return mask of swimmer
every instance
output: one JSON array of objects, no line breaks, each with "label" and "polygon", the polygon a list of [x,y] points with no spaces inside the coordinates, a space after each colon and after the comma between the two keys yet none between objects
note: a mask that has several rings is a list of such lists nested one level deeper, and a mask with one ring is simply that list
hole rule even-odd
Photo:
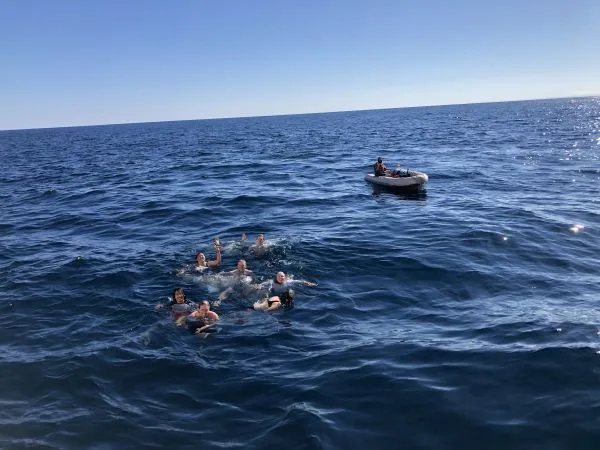
[{"label": "swimmer", "polygon": [[237,264],[235,269],[231,271],[227,272],[225,272],[225,275],[229,275],[241,277],[243,276],[250,275],[253,273],[251,270],[247,269],[247,264],[245,260],[244,259],[240,259]]},{"label": "swimmer", "polygon": [[317,284],[309,281],[288,279],[284,272],[278,272],[273,280],[261,284],[264,287],[268,287],[269,289],[268,297],[262,299],[254,303],[253,307],[255,310],[272,311],[277,309],[283,306],[289,308],[293,307],[294,303],[293,299],[294,295],[294,291],[290,288],[293,284],[301,284],[312,287],[317,286]]},{"label": "swimmer", "polygon": [[219,318],[218,314],[210,310],[210,305],[209,301],[205,300],[198,304],[198,307],[191,314],[178,318],[177,325],[180,326],[187,324],[188,328],[192,333],[199,334],[204,333],[209,331],[209,329]]},{"label": "swimmer", "polygon": [[204,300],[198,305],[197,309],[190,314],[190,317],[201,318],[206,318],[212,321],[220,320],[218,314],[210,309],[210,303],[208,300]]},{"label": "swimmer", "polygon": [[[240,259],[237,264],[236,269],[223,273],[226,275],[236,277],[236,279],[244,283],[247,283],[246,277],[251,275],[253,272],[247,268],[247,264],[244,259]],[[219,294],[219,300],[224,300],[233,290],[233,286],[230,286],[224,291]]]},{"label": "swimmer", "polygon": [[206,261],[205,253],[199,252],[196,255],[196,262],[195,266],[196,270],[203,270],[208,267],[216,267],[220,265],[221,261],[221,245],[218,237],[214,239],[214,245],[216,257],[214,261]]},{"label": "swimmer", "polygon": [[174,315],[176,319],[183,315],[188,314],[193,310],[194,304],[186,299],[184,292],[182,288],[175,288],[169,302],[165,304],[160,304],[156,305],[156,309],[164,308],[165,307],[169,307]]},{"label": "swimmer", "polygon": [[242,233],[240,239],[238,240],[233,240],[226,243],[224,247],[225,252],[229,254],[234,254],[243,252],[247,238],[246,233]]},{"label": "swimmer", "polygon": [[265,235],[261,233],[257,235],[256,239],[254,244],[249,247],[249,251],[250,251],[258,255],[262,255],[266,252],[269,245],[268,241],[266,241]]}]

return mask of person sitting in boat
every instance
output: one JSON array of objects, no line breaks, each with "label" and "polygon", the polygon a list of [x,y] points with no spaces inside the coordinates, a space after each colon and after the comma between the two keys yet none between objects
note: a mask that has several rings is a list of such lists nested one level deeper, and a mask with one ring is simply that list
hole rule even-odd
[{"label": "person sitting in boat", "polygon": [[379,157],[377,162],[374,166],[374,173],[377,177],[381,176],[385,176],[389,177],[398,178],[402,176],[406,176],[408,175],[403,175],[398,165],[397,170],[390,170],[384,165],[381,157]]},{"label": "person sitting in boat", "polygon": [[379,176],[386,176],[387,169],[385,165],[384,166],[383,161],[381,157],[379,157],[377,161],[374,165],[374,175],[378,177]]},{"label": "person sitting in boat", "polygon": [[214,261],[206,261],[206,258],[203,252],[198,252],[196,255],[196,262],[195,269],[201,271],[208,267],[216,267],[220,265],[221,261],[221,246],[219,238],[214,238],[214,245],[216,257]]},{"label": "person sitting in boat", "polygon": [[317,284],[315,283],[303,280],[292,280],[287,278],[284,272],[278,272],[274,279],[262,284],[263,287],[268,287],[269,291],[267,297],[254,303],[253,308],[254,310],[272,311],[281,307],[291,308],[294,304],[293,300],[294,292],[290,287],[294,284],[302,284],[306,286],[317,286]]}]

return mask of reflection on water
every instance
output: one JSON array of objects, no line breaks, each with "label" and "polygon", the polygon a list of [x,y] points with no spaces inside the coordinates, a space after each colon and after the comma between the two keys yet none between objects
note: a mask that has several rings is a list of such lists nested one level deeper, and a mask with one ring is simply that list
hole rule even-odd
[{"label": "reflection on water", "polygon": [[412,200],[425,201],[427,198],[427,189],[418,189],[420,190],[412,189],[386,188],[386,187],[374,185],[368,183],[372,190],[372,196],[376,198],[387,195],[391,197],[396,197],[402,200]]}]

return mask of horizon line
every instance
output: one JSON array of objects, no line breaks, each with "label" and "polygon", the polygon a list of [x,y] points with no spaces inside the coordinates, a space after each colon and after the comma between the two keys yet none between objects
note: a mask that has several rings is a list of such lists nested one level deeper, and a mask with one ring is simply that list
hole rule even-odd
[{"label": "horizon line", "polygon": [[452,106],[469,105],[522,102],[546,100],[559,100],[589,98],[600,97],[600,93],[591,95],[582,95],[551,97],[529,98],[514,100],[500,100],[478,101],[459,103],[451,103],[429,104],[379,108],[355,109],[328,111],[306,112],[274,114],[267,114],[232,116],[202,118],[163,120],[132,122],[106,123],[90,124],[49,126],[45,127],[21,128],[16,128],[0,129],[0,132],[44,130],[56,129],[94,127],[111,126],[151,124],[175,122],[209,121],[214,120],[228,120],[258,118],[282,117],[295,116],[325,114],[347,113],[356,112],[381,111],[399,109]]}]

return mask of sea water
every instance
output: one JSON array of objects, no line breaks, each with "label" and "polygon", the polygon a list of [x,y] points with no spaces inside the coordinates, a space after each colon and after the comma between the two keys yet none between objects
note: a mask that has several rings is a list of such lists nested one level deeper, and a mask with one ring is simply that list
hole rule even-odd
[{"label": "sea water", "polygon": [[[12,131],[0,132],[0,442],[1,448],[87,448],[492,449],[597,449],[600,444],[600,200],[600,101],[598,97],[287,116]],[[189,299],[214,301],[230,280],[223,274],[244,258],[253,277],[214,309],[222,316],[215,333],[199,338],[176,326],[167,310],[153,308],[167,301],[175,287],[182,287]],[[420,170],[430,175],[427,190],[419,195],[399,195],[376,190],[362,179],[380,155],[388,166]],[[277,271],[319,284],[315,287],[295,286],[295,308],[269,313],[248,310],[257,295],[251,285],[271,279]],[[214,258],[212,239],[219,235],[224,247],[221,268],[193,273],[195,252]],[[247,250],[258,233],[264,233],[271,246],[261,255]],[[249,235],[246,244],[238,242],[243,231]]]}]

